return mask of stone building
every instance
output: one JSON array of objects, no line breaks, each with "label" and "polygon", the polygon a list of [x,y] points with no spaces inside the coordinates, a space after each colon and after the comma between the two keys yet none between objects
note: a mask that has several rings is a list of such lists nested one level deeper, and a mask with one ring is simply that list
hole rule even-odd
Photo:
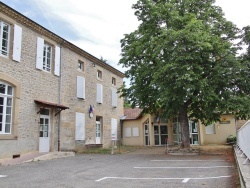
[{"label": "stone building", "polygon": [[87,144],[100,144],[104,147],[109,147],[113,140],[119,139],[120,125],[120,118],[123,113],[123,100],[117,95],[117,89],[122,85],[124,74],[111,66],[107,64],[71,43],[43,27],[6,5],[0,2],[0,35],[1,47],[0,56],[0,158],[5,158],[10,157],[28,152],[38,151],[43,152],[63,150],[77,150],[84,149]]}]

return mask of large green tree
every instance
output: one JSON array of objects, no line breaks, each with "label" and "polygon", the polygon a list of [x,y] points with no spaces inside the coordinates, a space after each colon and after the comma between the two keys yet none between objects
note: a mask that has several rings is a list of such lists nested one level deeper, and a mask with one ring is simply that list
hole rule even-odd
[{"label": "large green tree", "polygon": [[139,21],[138,29],[131,33],[125,35],[121,41],[122,53],[122,57],[119,63],[125,67],[129,68],[125,73],[126,77],[130,79],[130,87],[121,89],[123,95],[127,97],[131,100],[132,106],[138,106],[152,113],[163,115],[169,117],[179,116],[182,133],[182,147],[189,147],[189,133],[188,118],[198,119],[207,125],[214,121],[218,121],[222,113],[236,113],[240,117],[247,117],[249,110],[249,93],[245,92],[246,85],[245,81],[250,78],[241,75],[245,71],[245,66],[237,57],[237,51],[239,47],[234,41],[240,37],[240,30],[231,22],[226,20],[221,8],[214,5],[215,0],[139,0],[132,6]]}]

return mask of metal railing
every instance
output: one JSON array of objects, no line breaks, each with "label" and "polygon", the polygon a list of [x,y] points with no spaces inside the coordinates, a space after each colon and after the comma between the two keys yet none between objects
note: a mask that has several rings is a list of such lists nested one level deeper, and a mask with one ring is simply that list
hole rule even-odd
[{"label": "metal railing", "polygon": [[246,122],[237,132],[237,146],[238,150],[242,152],[242,155],[243,153],[246,157],[246,161],[245,159],[244,164],[249,160],[250,162],[250,120]]}]

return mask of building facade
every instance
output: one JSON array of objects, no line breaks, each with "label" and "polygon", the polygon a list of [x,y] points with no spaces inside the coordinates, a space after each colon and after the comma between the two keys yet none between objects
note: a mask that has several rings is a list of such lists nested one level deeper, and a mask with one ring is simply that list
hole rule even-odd
[{"label": "building facade", "polygon": [[[126,117],[122,122],[122,141],[123,145],[153,146],[162,146],[167,143],[171,145],[176,145],[181,143],[181,129],[180,124],[178,118],[160,118],[153,115],[147,114],[143,114],[141,109],[136,108],[134,109],[124,109],[124,114]],[[215,123],[208,126],[203,125],[201,122],[195,122],[191,120],[189,122],[190,144],[193,145],[225,144],[227,143],[227,138],[231,135],[236,135],[236,129],[238,120],[236,120],[234,116],[225,114],[221,116],[221,121]]]},{"label": "building facade", "polygon": [[111,132],[115,138],[119,137],[120,127],[120,118],[123,113],[123,101],[116,92],[118,88],[122,85],[124,74],[109,65],[29,19],[1,2],[0,3],[0,49],[0,152],[0,158],[5,158],[29,152],[38,151],[43,152],[63,150],[83,150],[87,144],[100,144],[104,147],[108,147],[112,144],[111,137]]}]

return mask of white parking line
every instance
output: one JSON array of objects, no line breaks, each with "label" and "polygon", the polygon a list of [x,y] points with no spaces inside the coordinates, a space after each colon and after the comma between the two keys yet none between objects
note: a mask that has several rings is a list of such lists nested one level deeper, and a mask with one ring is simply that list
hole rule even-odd
[{"label": "white parking line", "polygon": [[203,162],[204,161],[209,161],[207,162],[211,161],[215,162],[213,161],[226,161],[224,160],[150,160],[153,162],[165,162],[163,161],[169,162],[167,161],[174,162],[186,162],[184,161],[190,162],[194,161],[195,162],[199,161]]},{"label": "white parking line", "polygon": [[220,176],[216,177],[212,177],[196,178],[140,178],[124,177],[104,177],[100,179],[94,181],[98,182],[108,179],[113,179],[128,180],[183,180],[182,183],[186,183],[190,180],[198,180],[213,179],[225,178],[229,178],[232,176]]},{"label": "white parking line", "polygon": [[210,166],[208,167],[133,167],[136,169],[204,169],[219,168],[231,168],[234,166]]},{"label": "white parking line", "polygon": [[7,175],[0,175],[0,178],[7,177]]}]

